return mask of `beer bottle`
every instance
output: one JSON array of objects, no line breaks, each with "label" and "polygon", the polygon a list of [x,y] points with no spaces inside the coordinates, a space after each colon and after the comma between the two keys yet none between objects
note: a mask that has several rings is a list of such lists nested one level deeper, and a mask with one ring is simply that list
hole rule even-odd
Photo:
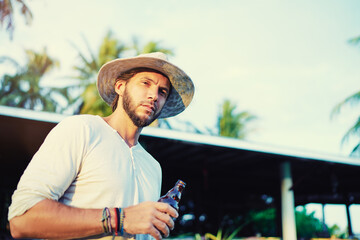
[{"label": "beer bottle", "polygon": [[178,211],[179,207],[179,200],[180,202],[182,192],[186,185],[182,180],[178,180],[173,188],[169,190],[166,194],[159,199],[158,202],[162,202],[170,204],[170,205]]}]

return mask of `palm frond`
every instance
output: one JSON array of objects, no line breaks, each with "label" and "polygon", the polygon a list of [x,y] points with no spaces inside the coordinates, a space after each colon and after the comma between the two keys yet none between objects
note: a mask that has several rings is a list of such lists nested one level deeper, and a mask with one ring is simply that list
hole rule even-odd
[{"label": "palm frond", "polygon": [[331,119],[332,118],[340,113],[342,108],[348,105],[354,106],[355,104],[359,104],[360,102],[360,91],[358,91],[356,92],[350,96],[346,98],[335,106],[332,110],[330,117],[331,115]]},{"label": "palm frond", "polygon": [[83,39],[85,43],[87,50],[90,55],[90,57],[91,61],[89,62],[88,63],[90,67],[90,69],[97,69],[95,70],[99,69],[99,68],[98,64],[97,59],[90,46],[89,43],[85,37],[84,35],[83,38]]},{"label": "palm frond", "polygon": [[348,141],[351,136],[359,136],[360,130],[360,117],[359,117],[352,127],[347,131],[342,139],[342,144],[343,144]]},{"label": "palm frond", "polygon": [[232,240],[243,228],[247,223],[247,222],[243,224],[234,230],[226,239],[227,240]]},{"label": "palm frond", "polygon": [[353,149],[351,153],[350,152],[350,156],[359,156],[360,154],[360,143],[358,143]]},{"label": "palm frond", "polygon": [[351,44],[356,44],[360,43],[360,36],[356,36],[358,37],[355,37],[349,40],[348,42]]},{"label": "palm frond", "polygon": [[[92,51],[91,50],[87,50],[90,51],[90,59],[87,58],[84,53],[81,52],[78,47],[74,44],[72,44],[73,47],[78,50],[78,56],[80,59],[81,65],[79,66],[74,66],[73,69],[79,72],[79,76],[73,78],[88,80],[89,76],[92,75],[97,72],[98,67],[97,66],[96,59]],[[89,43],[85,43],[87,46],[87,48],[90,48],[88,44]]]},{"label": "palm frond", "polygon": [[257,118],[248,111],[243,111],[236,114],[236,104],[233,103],[228,99],[223,102],[222,106],[221,111],[218,116],[218,131],[220,136],[225,136],[229,137],[242,139],[246,137],[247,133],[246,129],[249,122],[254,120]]},{"label": "palm frond", "polygon": [[25,19],[25,22],[28,26],[29,25],[32,23],[33,17],[32,13],[30,9],[24,2],[25,1],[19,0],[16,1],[20,4],[21,4],[21,12]]},{"label": "palm frond", "polygon": [[[25,20],[25,24],[30,25],[33,17],[31,11],[28,6],[27,6],[23,0],[3,0],[1,1],[0,2],[0,22],[1,26],[6,25],[6,29],[9,33],[11,41],[12,40],[15,27],[14,20],[14,10],[17,4],[18,4],[20,8],[20,12],[23,16]],[[16,4],[13,3],[16,2]]]}]

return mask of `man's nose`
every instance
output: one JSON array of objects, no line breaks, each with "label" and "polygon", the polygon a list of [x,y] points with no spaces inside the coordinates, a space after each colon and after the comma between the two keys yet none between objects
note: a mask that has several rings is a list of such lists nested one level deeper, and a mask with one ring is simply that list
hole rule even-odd
[{"label": "man's nose", "polygon": [[148,96],[148,97],[154,101],[155,103],[158,99],[158,89],[154,87],[154,88],[149,89]]}]

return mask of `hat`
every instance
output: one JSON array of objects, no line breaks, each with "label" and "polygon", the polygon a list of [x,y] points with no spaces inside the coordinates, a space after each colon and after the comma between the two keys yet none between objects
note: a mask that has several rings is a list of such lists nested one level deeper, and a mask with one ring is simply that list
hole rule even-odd
[{"label": "hat", "polygon": [[159,118],[165,118],[174,116],[182,112],[190,103],[194,94],[194,84],[188,75],[178,67],[168,62],[166,55],[160,52],[153,52],[155,53],[142,54],[138,56],[129,58],[117,59],[110,61],[102,66],[98,73],[97,86],[99,93],[103,100],[109,105],[111,105],[117,94],[115,91],[114,86],[116,78],[122,73],[134,68],[143,67],[153,69],[161,72],[169,78],[171,85],[171,90],[159,116]]}]

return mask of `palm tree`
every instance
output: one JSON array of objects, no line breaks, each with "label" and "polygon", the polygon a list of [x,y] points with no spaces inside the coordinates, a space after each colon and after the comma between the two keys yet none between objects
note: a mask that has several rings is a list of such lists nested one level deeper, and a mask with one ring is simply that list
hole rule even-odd
[{"label": "palm tree", "polygon": [[79,65],[73,67],[77,73],[75,79],[80,80],[72,86],[69,86],[69,88],[80,88],[79,90],[83,92],[79,96],[70,101],[70,104],[73,105],[80,104],[75,111],[75,113],[87,114],[104,115],[108,115],[111,111],[104,101],[102,101],[97,91],[96,84],[96,80],[97,74],[102,65],[109,61],[114,59],[120,57],[127,48],[125,44],[113,37],[112,31],[109,31],[103,40],[97,55],[92,51],[87,42],[86,39],[84,40],[87,47],[89,57],[81,51],[78,51],[79,56],[81,61],[80,61]]},{"label": "palm tree", "polygon": [[135,51],[135,55],[137,55],[155,52],[162,52],[170,56],[173,56],[174,54],[173,50],[166,48],[162,47],[160,41],[150,41],[145,44],[142,47],[137,37],[133,37],[132,42],[133,40],[133,48]]},{"label": "palm tree", "polygon": [[41,86],[41,81],[45,75],[55,68],[59,66],[59,62],[48,55],[45,48],[40,53],[29,50],[25,50],[25,56],[26,62],[24,66],[19,65],[16,61],[8,57],[4,57],[0,58],[1,63],[9,62],[16,67],[16,71],[14,75],[4,74],[0,80],[0,104],[10,106],[31,109],[49,111],[61,111],[61,108],[55,99],[53,94],[57,93],[66,98],[67,98],[67,92],[65,88],[53,88]]},{"label": "palm tree", "polygon": [[[21,0],[1,0],[0,3],[0,23],[2,27],[5,23],[6,25],[6,29],[9,33],[10,35],[10,39],[12,39],[14,28],[15,30],[14,17],[14,7],[17,5],[19,5],[21,14],[22,14],[25,19],[25,23],[29,25],[31,23],[32,19],[32,14],[29,8],[25,3],[25,1]],[[15,6],[14,5],[16,2]]]},{"label": "palm tree", "polygon": [[[336,105],[333,109],[331,115],[332,116],[339,114],[342,108],[349,105],[359,104],[360,102],[360,91],[358,91],[341,102]],[[345,134],[342,139],[341,142],[343,144],[348,141],[348,139],[352,136],[359,136],[360,130],[360,116]],[[354,156],[352,155],[360,154],[360,141],[352,150],[350,154],[350,155]]]},{"label": "palm tree", "polygon": [[102,65],[111,60],[122,57],[130,52],[135,52],[136,54],[142,53],[146,53],[154,51],[161,51],[167,53],[172,53],[170,50],[160,47],[158,43],[150,42],[147,44],[140,50],[139,45],[134,43],[129,47],[124,43],[114,37],[111,31],[109,31],[103,40],[103,41],[96,56],[87,43],[87,47],[90,57],[88,57],[83,53],[79,51],[79,56],[81,60],[80,64],[73,68],[79,73],[74,77],[80,81],[77,84],[82,92],[80,96],[72,102],[73,104],[76,102],[81,104],[74,113],[88,114],[92,114],[104,116],[110,114],[111,110],[107,105],[100,97],[97,91],[96,84],[96,80],[97,74]]},{"label": "palm tree", "polygon": [[[360,102],[360,91],[358,91],[353,94],[345,99],[334,107],[332,111],[331,116],[334,116],[340,113],[342,108],[346,106],[352,106],[355,104],[359,104]],[[354,124],[345,134],[341,141],[342,144],[346,142],[351,136],[359,136],[360,130],[360,117],[359,117]],[[355,145],[350,154],[351,155],[353,156],[357,154],[360,155],[360,141],[359,143]],[[360,36],[359,36],[349,40],[349,42],[353,44],[357,44],[360,43]]]},{"label": "palm tree", "polygon": [[230,100],[225,100],[222,105],[221,113],[219,113],[218,118],[218,133],[220,136],[224,136],[241,139],[244,139],[248,133],[247,124],[257,118],[247,111],[243,111],[238,113],[235,113],[236,108],[236,104],[232,104]]}]

